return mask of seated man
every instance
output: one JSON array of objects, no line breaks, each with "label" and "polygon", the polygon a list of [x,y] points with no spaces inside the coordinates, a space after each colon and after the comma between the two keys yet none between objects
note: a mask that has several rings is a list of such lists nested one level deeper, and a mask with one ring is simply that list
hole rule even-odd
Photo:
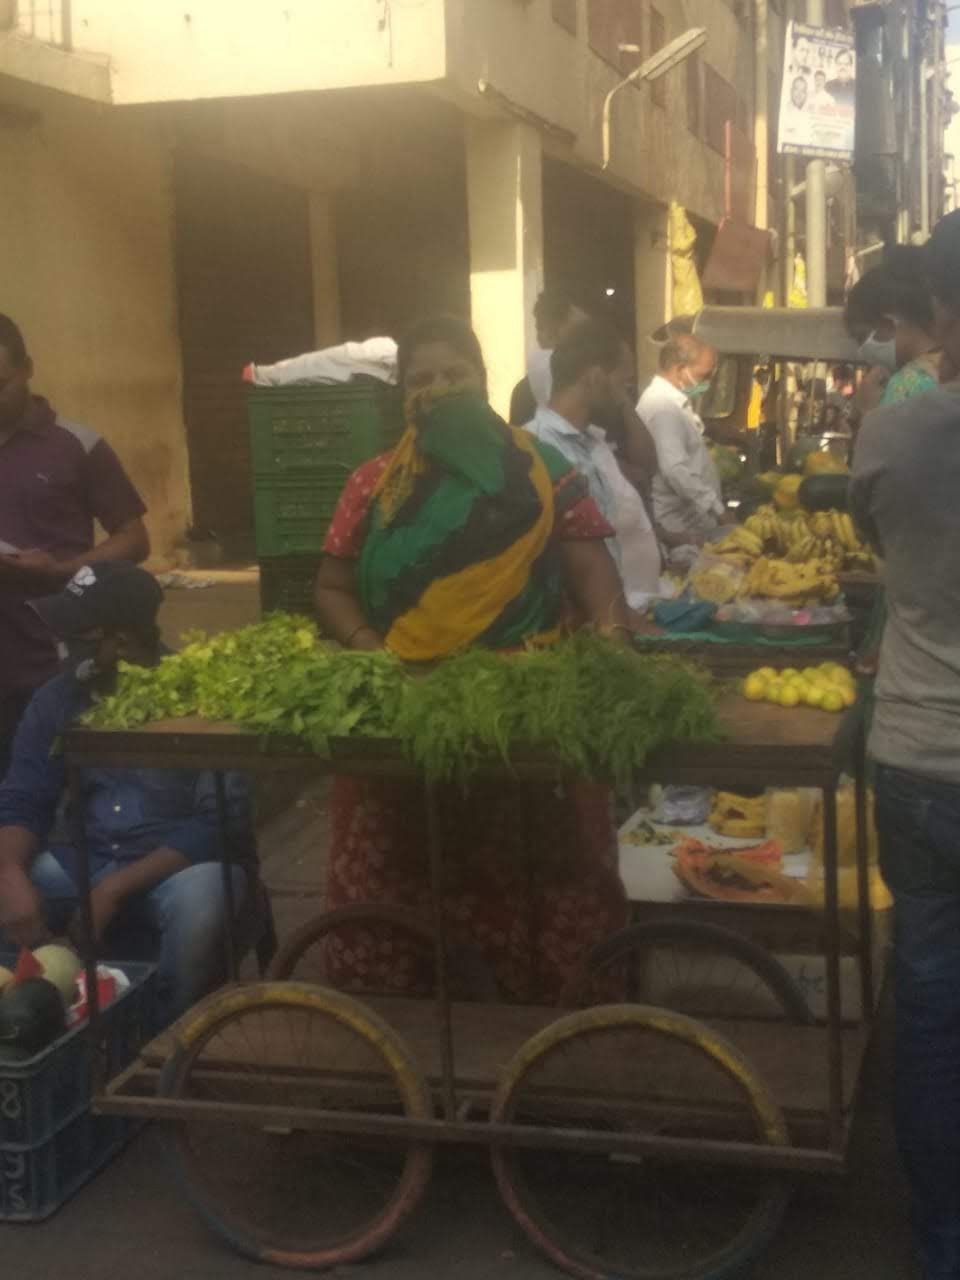
[{"label": "seated man", "polygon": [[[11,767],[0,789],[0,936],[9,944],[33,946],[74,929],[78,904],[77,853],[56,829],[66,785],[66,770],[58,744],[63,730],[114,682],[119,660],[144,666],[156,664],[162,651],[156,619],[163,592],[150,574],[128,563],[114,562],[81,569],[62,592],[33,604],[67,653],[63,672],[40,688],[28,705],[15,739]],[[223,981],[225,912],[214,775],[208,771],[88,768],[82,772],[83,818],[90,855],[94,931],[104,950],[125,959],[143,958],[144,944],[159,945],[159,984],[164,1020],[172,1020]],[[248,789],[239,775],[226,775],[228,806],[239,945],[252,942],[246,891],[255,850]]]}]

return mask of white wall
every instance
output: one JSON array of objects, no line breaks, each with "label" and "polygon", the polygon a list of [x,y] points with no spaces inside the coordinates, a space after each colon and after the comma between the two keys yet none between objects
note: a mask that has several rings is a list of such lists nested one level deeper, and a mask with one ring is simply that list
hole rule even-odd
[{"label": "white wall", "polygon": [[[592,51],[587,38],[586,5],[581,3],[578,35],[575,39],[552,19],[550,0],[531,0],[525,4],[494,3],[490,0],[447,0],[449,35],[449,80],[464,101],[476,100],[478,81],[483,80],[518,107],[563,130],[570,139],[545,131],[545,147],[560,158],[597,169],[602,162],[601,117],[604,97],[624,76]],[[664,204],[675,198],[693,212],[716,222],[723,213],[723,158],[690,132],[687,123],[685,70],[682,66],[665,77],[666,108],[653,105],[650,86],[627,87],[614,102],[611,178],[634,192]],[[692,26],[706,26],[709,38],[700,55],[731,83],[750,106],[753,92],[751,27],[738,23],[730,7],[719,0],[656,0],[666,22],[668,41]]]},{"label": "white wall", "polygon": [[443,77],[445,62],[444,0],[240,0],[190,0],[180,5],[170,0],[72,0],[73,45],[79,51],[109,56],[116,103],[156,102],[305,91],[316,89],[426,81]]},{"label": "white wall", "polygon": [[180,366],[173,263],[170,155],[161,122],[130,119],[108,109],[52,97],[46,110],[29,123],[0,122],[0,306],[20,323],[36,363],[35,390],[46,395],[64,416],[90,425],[113,444],[148,504],[155,552],[166,556],[186,525],[189,502],[185,440],[180,411]]}]

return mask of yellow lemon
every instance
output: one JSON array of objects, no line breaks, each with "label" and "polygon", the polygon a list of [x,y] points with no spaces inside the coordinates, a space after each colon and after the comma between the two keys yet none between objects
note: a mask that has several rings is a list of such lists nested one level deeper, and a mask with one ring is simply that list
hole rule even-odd
[{"label": "yellow lemon", "polygon": [[804,699],[806,705],[812,707],[819,707],[823,704],[824,694],[823,688],[816,684],[812,684],[808,686]]},{"label": "yellow lemon", "polygon": [[764,667],[753,673],[755,675],[761,677],[767,682],[777,679],[778,674],[774,668],[767,666],[769,667]]},{"label": "yellow lemon", "polygon": [[782,670],[781,677],[785,680],[791,680],[799,677],[800,673],[797,669],[790,667]]},{"label": "yellow lemon", "polygon": [[828,664],[824,672],[829,678],[835,682],[845,681],[850,678],[850,673],[846,668],[838,664]]},{"label": "yellow lemon", "polygon": [[775,703],[779,703],[780,697],[782,692],[785,687],[781,681],[773,681],[767,683],[766,694],[766,700]]},{"label": "yellow lemon", "polygon": [[801,695],[793,684],[787,684],[780,694],[779,701],[780,705],[786,708],[790,708],[798,706],[801,701]]},{"label": "yellow lemon", "polygon": [[844,701],[842,693],[835,689],[829,689],[824,694],[821,705],[824,710],[830,712],[841,712],[844,708]]},{"label": "yellow lemon", "polygon": [[840,690],[845,707],[849,708],[855,704],[857,695],[854,688],[847,687]]},{"label": "yellow lemon", "polygon": [[761,701],[766,697],[768,684],[767,680],[763,677],[761,673],[757,672],[747,677],[744,682],[743,687],[743,693],[746,698],[752,701]]}]

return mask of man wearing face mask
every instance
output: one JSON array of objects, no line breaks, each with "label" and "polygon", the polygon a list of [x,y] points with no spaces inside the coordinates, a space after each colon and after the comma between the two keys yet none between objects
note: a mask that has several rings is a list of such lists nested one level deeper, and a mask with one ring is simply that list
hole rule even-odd
[{"label": "man wearing face mask", "polygon": [[858,342],[860,359],[870,367],[862,379],[856,394],[856,408],[863,414],[880,405],[894,404],[931,390],[939,384],[940,364],[939,344],[934,332],[933,306],[924,270],[923,248],[916,246],[897,246],[889,251],[883,263],[867,272],[849,293],[845,306],[845,320],[849,333]]},{"label": "man wearing face mask", "polygon": [[721,525],[733,521],[724,509],[720,480],[704,439],[704,424],[692,404],[708,390],[717,364],[717,351],[711,346],[689,333],[671,336],[660,350],[659,371],[641,397],[636,411],[655,441],[659,466],[653,489],[655,523],[672,543],[700,544]]},{"label": "man wearing face mask", "polygon": [[[6,772],[11,742],[20,716],[32,693],[58,670],[55,644],[38,616],[26,603],[29,598],[59,590],[83,564],[124,560],[139,562],[149,554],[149,541],[143,519],[146,509],[112,448],[92,430],[63,420],[42,397],[30,394],[33,366],[20,330],[9,317],[0,314],[0,780]],[[108,536],[94,547],[94,522],[100,523]]]},{"label": "man wearing face mask", "polygon": [[[0,940],[7,945],[34,946],[75,929],[78,903],[77,853],[57,824],[66,786],[65,765],[57,745],[64,729],[114,684],[118,661],[145,666],[157,664],[162,653],[156,618],[163,593],[151,575],[128,563],[83,566],[61,593],[36,601],[32,606],[65,648],[64,670],[33,696],[16,734],[12,764],[0,791]],[[158,957],[159,993],[165,1019],[174,1018],[223,981],[223,939],[226,923],[214,778],[210,772],[133,769],[84,769],[82,806],[92,874],[94,930],[103,953],[129,959]],[[235,900],[241,906],[237,942],[252,942],[253,913],[244,901],[255,851],[249,790],[240,775],[226,775]]]},{"label": "man wearing face mask", "polygon": [[[960,383],[951,379],[928,392],[868,414],[858,439],[850,490],[850,508],[862,532],[884,561],[889,616],[883,636],[869,749],[877,768],[875,796],[881,870],[895,902],[894,961],[896,1006],[895,1091],[898,1140],[913,1194],[914,1230],[924,1256],[924,1280],[956,1280],[960,1275],[960,817],[960,503]],[[960,368],[960,212],[953,212],[938,222],[924,251],[936,330],[950,369]]]}]

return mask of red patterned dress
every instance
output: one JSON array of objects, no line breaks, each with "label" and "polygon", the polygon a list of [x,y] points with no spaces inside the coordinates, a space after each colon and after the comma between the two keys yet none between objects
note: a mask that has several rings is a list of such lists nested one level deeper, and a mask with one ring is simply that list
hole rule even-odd
[{"label": "red patterned dress", "polygon": [[[619,876],[609,790],[597,785],[570,786],[501,780],[475,784],[466,795],[454,785],[440,790],[440,829],[444,854],[444,907],[451,940],[478,948],[504,997],[526,1003],[553,1003],[587,949],[627,922],[627,899]],[[359,902],[413,907],[430,922],[429,856],[423,787],[411,782],[340,777],[334,783],[326,894],[328,910]],[[331,938],[327,953],[328,978],[344,988],[415,992],[424,986],[422,953],[398,934],[351,926]],[[360,557],[370,503],[389,454],[362,466],[349,480],[325,541],[326,554],[354,561]],[[610,536],[611,531],[590,498],[583,500],[565,514],[554,536],[580,539]]]}]

